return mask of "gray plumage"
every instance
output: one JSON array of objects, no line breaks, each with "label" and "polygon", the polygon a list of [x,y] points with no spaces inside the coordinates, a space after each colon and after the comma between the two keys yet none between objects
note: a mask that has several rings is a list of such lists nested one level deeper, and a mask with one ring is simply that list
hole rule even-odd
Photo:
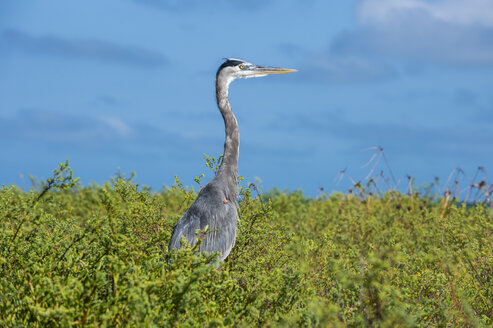
[{"label": "gray plumage", "polygon": [[244,78],[264,76],[271,74],[290,73],[296,70],[282,68],[258,66],[239,59],[227,59],[219,68],[216,75],[216,93],[217,103],[225,124],[225,139],[223,159],[220,167],[216,175],[199,193],[194,202],[174,227],[169,245],[169,250],[180,248],[182,234],[190,245],[196,245],[196,231],[208,228],[210,232],[203,236],[199,236],[202,240],[199,248],[199,252],[219,252],[218,261],[223,261],[229,254],[235,243],[238,217],[238,193],[237,176],[239,149],[239,131],[237,121],[229,104],[228,93],[229,84],[236,78]]}]

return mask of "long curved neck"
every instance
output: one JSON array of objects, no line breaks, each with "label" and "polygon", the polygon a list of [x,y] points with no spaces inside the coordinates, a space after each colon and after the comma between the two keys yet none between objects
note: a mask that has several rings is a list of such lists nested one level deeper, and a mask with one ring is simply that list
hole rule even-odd
[{"label": "long curved neck", "polygon": [[219,168],[218,175],[227,174],[225,175],[232,176],[235,181],[238,168],[239,146],[239,130],[237,122],[230,105],[228,97],[228,90],[231,80],[226,79],[219,75],[216,80],[216,93],[217,103],[224,120],[225,126],[225,137],[224,152],[221,167]]}]

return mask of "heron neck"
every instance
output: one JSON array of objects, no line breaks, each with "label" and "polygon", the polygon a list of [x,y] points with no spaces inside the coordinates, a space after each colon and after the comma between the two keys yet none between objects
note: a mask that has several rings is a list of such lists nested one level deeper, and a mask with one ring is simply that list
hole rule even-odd
[{"label": "heron neck", "polygon": [[218,175],[227,174],[225,175],[232,176],[236,180],[236,176],[238,168],[239,146],[239,130],[237,122],[230,105],[228,97],[228,90],[230,81],[219,78],[216,81],[216,93],[217,103],[224,120],[225,126],[225,140],[223,157],[221,167],[219,168]]}]

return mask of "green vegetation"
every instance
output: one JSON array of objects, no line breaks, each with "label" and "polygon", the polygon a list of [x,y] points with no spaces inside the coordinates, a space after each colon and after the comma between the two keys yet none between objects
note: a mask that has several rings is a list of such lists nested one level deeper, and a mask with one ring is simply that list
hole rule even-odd
[{"label": "green vegetation", "polygon": [[177,326],[181,327],[324,326],[378,326],[389,327],[444,326],[491,326],[493,317],[493,216],[490,208],[481,203],[470,206],[437,195],[406,194],[391,190],[377,195],[356,184],[352,193],[327,195],[316,199],[304,197],[301,192],[283,192],[275,190],[259,197],[254,185],[241,188],[241,217],[236,245],[229,257],[219,268],[208,265],[215,257],[197,254],[194,247],[168,253],[167,244],[174,225],[197,195],[177,181],[173,187],[154,193],[119,175],[104,185],[80,186],[66,163],[56,170],[51,178],[27,192],[13,186],[0,188],[0,326],[14,327],[39,326],[144,327]]}]

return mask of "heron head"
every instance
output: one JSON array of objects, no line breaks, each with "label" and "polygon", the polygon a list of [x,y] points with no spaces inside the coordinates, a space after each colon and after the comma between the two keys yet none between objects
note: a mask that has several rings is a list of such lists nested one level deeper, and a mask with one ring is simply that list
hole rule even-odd
[{"label": "heron head", "polygon": [[217,72],[217,78],[221,77],[225,78],[229,82],[230,82],[238,78],[244,78],[259,77],[266,76],[272,74],[279,74],[295,72],[297,70],[284,68],[263,66],[255,65],[240,59],[228,58],[223,63],[219,68]]}]

